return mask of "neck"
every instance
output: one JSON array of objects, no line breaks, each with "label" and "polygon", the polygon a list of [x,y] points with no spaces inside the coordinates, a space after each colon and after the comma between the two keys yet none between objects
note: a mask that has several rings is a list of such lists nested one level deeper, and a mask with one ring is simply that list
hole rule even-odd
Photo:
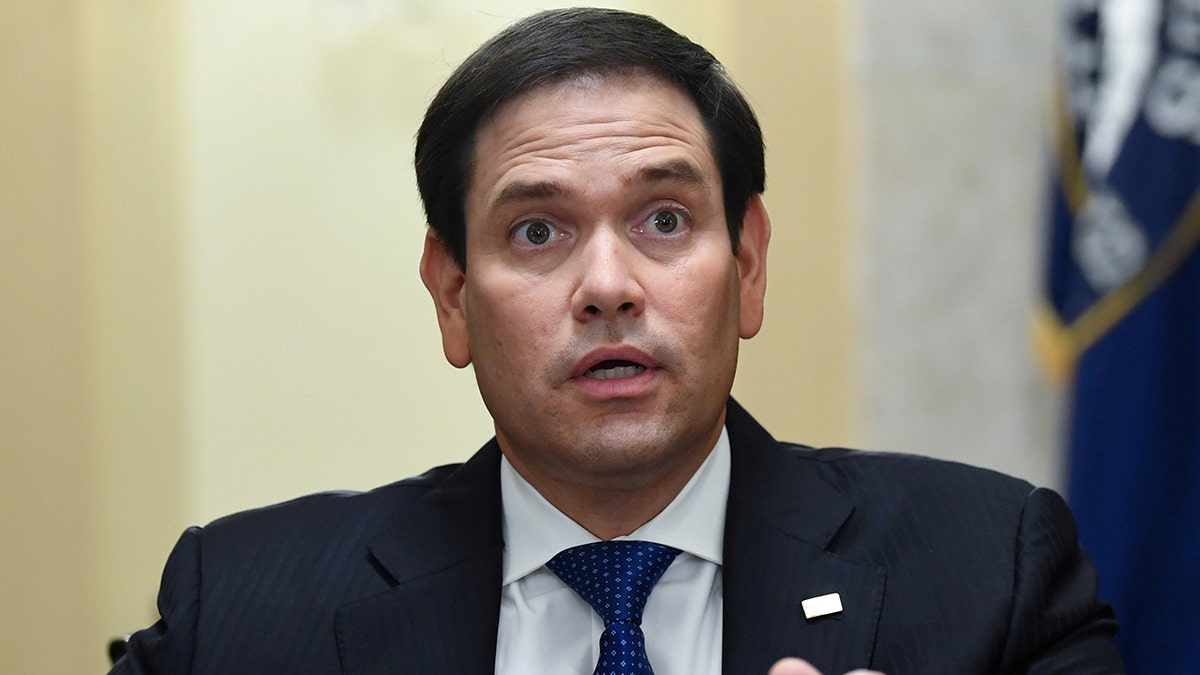
[{"label": "neck", "polygon": [[675,465],[650,472],[640,469],[617,474],[570,476],[559,476],[538,471],[511,454],[506,453],[513,468],[551,504],[597,538],[607,540],[630,534],[657,516],[677,497],[708,456],[716,442],[715,438],[702,452],[691,453]]}]

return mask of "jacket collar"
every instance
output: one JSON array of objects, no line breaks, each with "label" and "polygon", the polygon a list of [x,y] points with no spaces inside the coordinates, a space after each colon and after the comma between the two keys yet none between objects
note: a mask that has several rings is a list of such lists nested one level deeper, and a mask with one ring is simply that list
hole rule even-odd
[{"label": "jacket collar", "polygon": [[[807,448],[782,446],[731,398],[727,414],[733,459],[725,541],[724,590],[724,673],[765,673],[774,661],[788,655],[807,659],[824,672],[844,672],[869,664],[883,596],[885,577],[883,569],[837,556],[826,550],[854,512],[854,504],[823,477],[820,465]],[[802,601],[836,592],[844,609],[839,613],[806,620]]]},{"label": "jacket collar", "polygon": [[500,497],[498,476],[500,452],[494,440],[419,500],[404,500],[393,517],[405,526],[390,528],[369,544],[371,561],[396,584],[387,592],[340,607],[336,615],[337,643],[345,674],[416,672],[492,672],[494,664],[501,589],[502,550]]}]

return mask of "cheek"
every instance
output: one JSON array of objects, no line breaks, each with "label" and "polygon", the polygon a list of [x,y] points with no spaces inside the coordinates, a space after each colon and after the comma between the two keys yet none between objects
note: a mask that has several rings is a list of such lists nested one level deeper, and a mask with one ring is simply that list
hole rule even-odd
[{"label": "cheek", "polygon": [[547,308],[550,302],[541,294],[532,291],[527,287],[514,287],[484,280],[478,286],[468,290],[467,317],[469,339],[477,367],[482,366],[493,369],[510,367],[516,368],[537,360],[540,349],[538,342],[551,334]]},{"label": "cheek", "polygon": [[671,322],[687,331],[692,339],[684,344],[699,345],[713,345],[725,342],[731,332],[736,334],[740,300],[736,274],[724,266],[714,266],[717,268],[707,274],[697,274],[693,271],[673,279],[670,287],[676,290],[663,299],[665,310]]}]

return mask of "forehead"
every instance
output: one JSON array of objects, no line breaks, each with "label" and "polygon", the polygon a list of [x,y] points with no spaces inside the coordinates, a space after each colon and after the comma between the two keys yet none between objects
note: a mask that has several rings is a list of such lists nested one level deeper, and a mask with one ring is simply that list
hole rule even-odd
[{"label": "forehead", "polygon": [[602,168],[607,176],[629,178],[654,172],[659,166],[686,167],[705,182],[719,180],[707,130],[694,103],[679,87],[647,73],[646,74],[588,75],[534,89],[502,105],[480,124],[476,137],[467,208],[468,212],[502,193],[508,184],[528,180],[568,181],[579,174]]}]

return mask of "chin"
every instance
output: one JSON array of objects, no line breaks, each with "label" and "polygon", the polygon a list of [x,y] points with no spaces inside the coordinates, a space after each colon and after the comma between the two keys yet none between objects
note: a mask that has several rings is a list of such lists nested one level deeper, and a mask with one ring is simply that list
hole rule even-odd
[{"label": "chin", "polygon": [[626,423],[577,440],[573,446],[581,451],[581,462],[598,473],[654,475],[700,452],[705,452],[709,449],[697,450],[698,443],[676,429],[665,426],[659,421],[649,421],[642,423]]}]

